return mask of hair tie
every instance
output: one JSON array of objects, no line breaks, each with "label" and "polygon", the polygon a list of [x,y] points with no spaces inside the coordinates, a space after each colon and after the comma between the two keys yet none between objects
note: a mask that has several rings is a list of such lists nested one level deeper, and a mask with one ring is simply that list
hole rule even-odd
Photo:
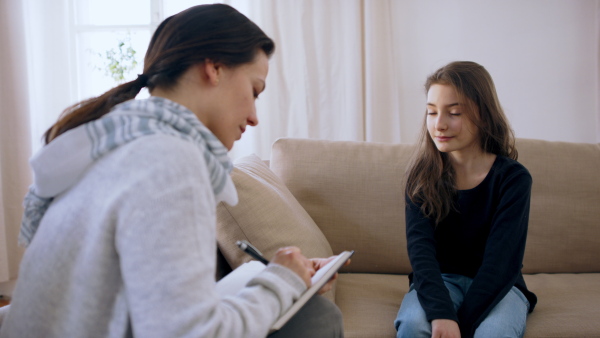
[{"label": "hair tie", "polygon": [[138,76],[135,81],[143,86],[146,86],[148,80],[148,76],[144,74],[138,74]]}]

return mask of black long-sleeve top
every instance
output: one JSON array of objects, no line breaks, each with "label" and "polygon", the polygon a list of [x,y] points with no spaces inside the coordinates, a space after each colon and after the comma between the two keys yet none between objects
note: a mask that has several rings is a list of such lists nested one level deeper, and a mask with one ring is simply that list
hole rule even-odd
[{"label": "black long-sleeve top", "polygon": [[[476,329],[498,302],[515,286],[526,296],[530,303],[530,312],[535,306],[538,298],[527,289],[521,271],[525,247],[528,224],[532,179],[527,169],[516,161],[502,156],[497,156],[492,168],[484,180],[473,189],[457,191],[457,209],[452,212],[436,226],[434,221],[423,216],[418,205],[406,198],[406,229],[408,252],[413,271],[409,277],[415,288],[421,305],[425,311],[429,321],[436,319],[449,319],[458,321],[462,337],[472,337]],[[442,273],[459,274],[473,279],[473,283],[468,291],[460,308],[456,311],[441,276]]]}]

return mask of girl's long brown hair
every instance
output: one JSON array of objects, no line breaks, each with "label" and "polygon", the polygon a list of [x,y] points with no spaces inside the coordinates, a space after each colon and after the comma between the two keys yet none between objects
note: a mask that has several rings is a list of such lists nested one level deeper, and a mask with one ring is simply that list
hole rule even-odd
[{"label": "girl's long brown hair", "polygon": [[[437,84],[449,85],[455,88],[458,94],[467,100],[467,109],[463,114],[474,123],[478,130],[479,141],[482,149],[485,152],[508,157],[516,160],[518,156],[514,143],[514,134],[499,102],[493,80],[485,68],[475,62],[463,61],[457,61],[449,64],[439,69],[428,77],[425,84],[426,94],[432,85]],[[406,194],[412,202],[421,205],[421,212],[437,224],[445,218],[454,207],[454,203],[457,190],[455,184],[455,174],[447,154],[439,151],[428,132],[425,117],[416,154],[410,164],[407,177]]]},{"label": "girl's long brown hair", "polygon": [[83,124],[97,119],[108,113],[115,105],[134,98],[142,88],[147,86],[151,93],[155,87],[168,89],[175,85],[180,76],[191,66],[209,60],[229,67],[233,67],[253,61],[258,51],[262,50],[268,57],[274,52],[275,44],[259,27],[232,7],[222,4],[201,5],[190,8],[166,19],[160,24],[154,33],[145,56],[143,73],[135,80],[116,87],[97,97],[85,100],[65,109],[58,121],[45,132],[44,139],[46,144],[65,132]]}]

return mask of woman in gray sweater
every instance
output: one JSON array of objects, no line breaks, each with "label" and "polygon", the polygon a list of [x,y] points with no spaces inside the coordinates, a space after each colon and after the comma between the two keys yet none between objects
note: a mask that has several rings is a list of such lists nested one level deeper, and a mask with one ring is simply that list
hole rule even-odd
[{"label": "woman in gray sweater", "polygon": [[[233,167],[226,153],[247,128],[258,123],[254,101],[265,88],[269,56],[274,52],[274,43],[253,23],[234,9],[225,5],[195,6],[169,18],[159,25],[151,40],[144,62],[144,72],[135,80],[117,87],[98,97],[81,102],[67,109],[59,121],[45,133],[46,146],[30,160],[36,178],[26,197],[20,242],[27,246],[12,303],[2,325],[1,337],[265,337],[272,324],[310,284],[310,278],[326,259],[308,260],[294,247],[280,249],[265,270],[258,275],[238,295],[220,298],[215,291],[216,249],[216,203],[237,204],[237,193],[228,173]],[[331,337],[343,335],[340,312],[332,303],[320,296],[315,298],[275,336]],[[151,97],[145,100],[133,100],[143,86],[149,89]]]}]

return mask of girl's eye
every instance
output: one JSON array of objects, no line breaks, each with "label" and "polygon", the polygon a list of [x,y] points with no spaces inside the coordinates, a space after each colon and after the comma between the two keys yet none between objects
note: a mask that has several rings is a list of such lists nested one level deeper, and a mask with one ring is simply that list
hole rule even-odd
[{"label": "girl's eye", "polygon": [[450,115],[455,116],[459,116],[462,114],[458,112],[451,112]]},{"label": "girl's eye", "polygon": [[428,110],[427,115],[435,115],[438,113],[433,111],[429,111]]}]

